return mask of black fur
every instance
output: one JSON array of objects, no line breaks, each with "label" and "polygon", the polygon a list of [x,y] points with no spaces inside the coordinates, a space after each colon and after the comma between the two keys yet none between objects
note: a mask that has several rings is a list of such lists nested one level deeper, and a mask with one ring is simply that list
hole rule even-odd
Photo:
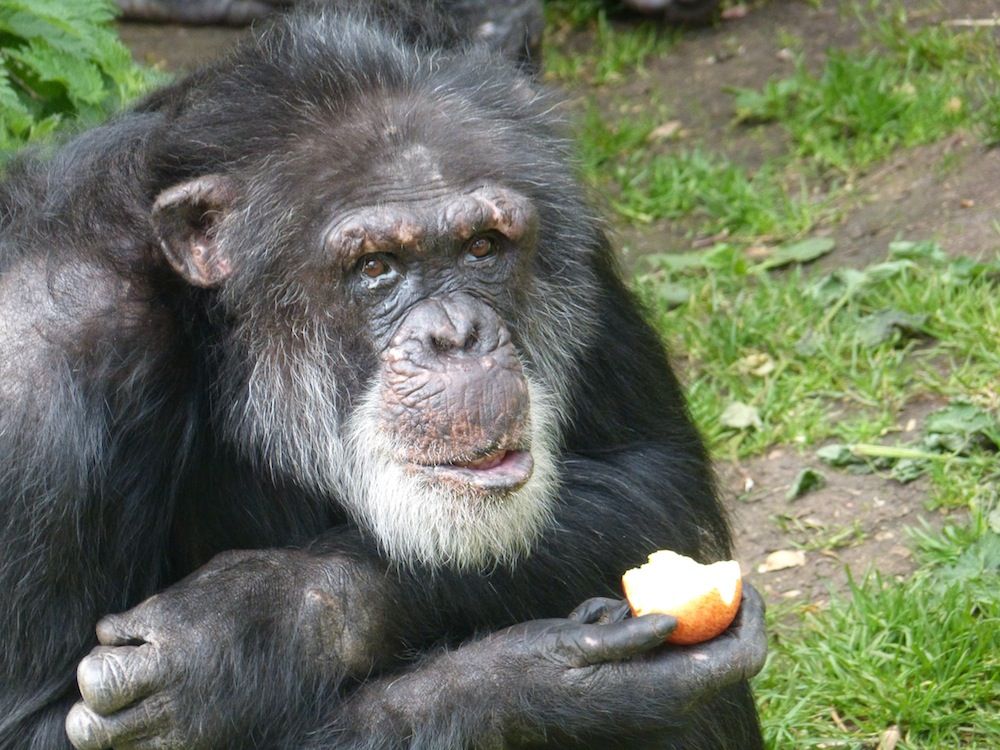
[{"label": "black fur", "polygon": [[[94,625],[102,615],[128,609],[179,580],[225,549],[295,548],[378,559],[379,551],[334,498],[315,491],[265,452],[234,440],[226,411],[248,378],[233,343],[235,319],[262,320],[282,303],[284,270],[314,261],[303,239],[315,220],[302,196],[328,166],[350,197],[366,190],[365,165],[353,162],[367,137],[365,111],[399,92],[420,92],[454,107],[454,131],[426,133],[453,151],[449,169],[512,184],[538,204],[542,222],[535,273],[565,310],[578,307],[593,327],[567,327],[569,409],[559,462],[562,481],[555,521],[532,555],[513,568],[461,573],[385,567],[399,594],[394,653],[424,655],[521,621],[564,616],[586,596],[617,595],[619,574],[664,546],[706,560],[729,556],[730,536],[712,487],[711,470],[658,337],[643,319],[618,276],[600,224],[574,181],[550,105],[517,70],[483,51],[464,48],[428,15],[395,0],[389,12],[362,10],[282,19],[224,60],[162,90],[106,124],[77,137],[49,154],[26,154],[8,168],[0,193],[0,750],[67,747],[62,720],[78,697],[74,670],[94,643]],[[234,747],[382,747],[405,744],[390,730],[357,732],[343,711],[359,681],[305,681],[288,666],[295,655],[247,631],[218,692],[231,696]],[[250,196],[238,272],[223,290],[186,287],[164,263],[148,217],[157,194],[182,180],[213,173],[234,175]],[[616,706],[607,706],[608,734],[578,738],[571,714],[550,742],[629,747],[750,750],[761,746],[753,703],[745,684],[718,694],[668,736],[623,738],[615,733]],[[455,720],[415,735],[427,748],[469,744],[487,709],[458,704]],[[360,392],[373,366],[372,352],[361,339],[344,336],[345,357],[356,369],[334,373],[347,403]],[[395,661],[378,666],[369,684],[408,666]],[[524,325],[540,310],[527,307]]]}]

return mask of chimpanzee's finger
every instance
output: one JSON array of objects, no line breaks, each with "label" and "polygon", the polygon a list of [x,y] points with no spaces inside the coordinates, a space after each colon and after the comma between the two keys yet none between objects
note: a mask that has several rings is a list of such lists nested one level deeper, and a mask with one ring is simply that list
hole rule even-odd
[{"label": "chimpanzee's finger", "polygon": [[601,624],[619,622],[627,616],[630,610],[628,603],[624,600],[604,597],[595,597],[584,601],[569,614],[568,619],[584,624]]},{"label": "chimpanzee's finger", "polygon": [[750,626],[763,628],[766,606],[761,596],[753,586],[744,581],[742,588],[742,601],[734,624],[738,627]]},{"label": "chimpanzee's finger", "polygon": [[625,660],[663,644],[664,640],[676,627],[676,618],[666,615],[646,615],[638,618],[630,618],[618,623],[603,625],[582,626],[572,634],[573,644],[582,656],[585,664],[589,666],[608,662]]},{"label": "chimpanzee's finger", "polygon": [[67,716],[65,726],[67,735],[70,741],[77,750],[104,750],[108,748],[123,748],[132,747],[136,741],[154,737],[167,723],[167,716],[163,702],[152,699],[127,710],[105,717],[97,714],[82,702],[75,704]]},{"label": "chimpanzee's finger", "polygon": [[768,645],[765,616],[766,606],[761,596],[751,585],[743,583],[743,596],[737,622],[737,627],[733,629],[736,638],[742,647],[740,660],[745,678],[752,677],[762,669],[766,660]]},{"label": "chimpanzee's finger", "polygon": [[641,670],[650,684],[671,685],[676,692],[691,699],[753,676],[763,667],[767,653],[767,639],[764,621],[764,606],[759,594],[751,587],[745,584],[739,619],[720,636],[705,642],[688,646],[669,648],[642,663],[632,662],[623,666],[628,670]]},{"label": "chimpanzee's finger", "polygon": [[144,626],[140,611],[146,609],[148,604],[157,599],[155,595],[135,608],[123,613],[105,616],[97,623],[96,632],[100,645],[111,646],[140,645],[148,639],[148,629]]},{"label": "chimpanzee's finger", "polygon": [[149,695],[164,684],[170,674],[158,649],[151,645],[146,644],[141,646],[97,647],[79,663],[77,677],[80,693],[89,708],[100,715],[107,715]]}]

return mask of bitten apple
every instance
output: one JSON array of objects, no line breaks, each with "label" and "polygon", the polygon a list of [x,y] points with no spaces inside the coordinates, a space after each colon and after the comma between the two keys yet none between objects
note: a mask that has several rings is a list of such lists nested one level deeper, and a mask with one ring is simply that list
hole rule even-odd
[{"label": "bitten apple", "polygon": [[623,589],[635,616],[655,613],[671,615],[677,619],[677,627],[666,640],[671,643],[688,645],[702,642],[715,637],[727,629],[735,617],[741,603],[742,585],[739,563],[732,560],[703,565],[688,557],[666,550],[651,553],[646,564],[626,571],[622,578]]}]

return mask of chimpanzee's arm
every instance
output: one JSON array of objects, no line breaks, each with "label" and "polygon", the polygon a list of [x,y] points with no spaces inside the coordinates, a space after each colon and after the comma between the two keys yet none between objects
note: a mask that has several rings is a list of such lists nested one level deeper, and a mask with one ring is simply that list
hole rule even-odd
[{"label": "chimpanzee's arm", "polygon": [[[69,747],[63,726],[67,710],[76,699],[75,668],[94,643],[93,626],[98,617],[144,599],[160,585],[179,444],[177,440],[186,407],[176,369],[168,363],[172,349],[149,305],[143,282],[129,276],[126,262],[109,263],[106,250],[127,248],[146,219],[131,212],[145,189],[137,183],[139,148],[159,116],[133,113],[78,137],[43,164],[27,154],[5,166],[0,192],[0,681],[0,749]],[[148,399],[146,385],[161,397]]]},{"label": "chimpanzee's arm", "polygon": [[[762,602],[749,585],[736,623],[717,640],[692,648],[660,647],[675,621],[663,616],[621,620],[627,608],[589,603],[567,619],[530,621],[431,656],[381,677],[366,679],[356,664],[353,680],[336,660],[323,671],[324,652],[300,650],[332,642],[335,652],[352,653],[347,641],[356,627],[370,638],[378,631],[363,621],[373,613],[351,584],[334,598],[310,588],[301,603],[285,596],[312,584],[297,577],[309,564],[287,571],[288,558],[235,552],[128,614],[105,619],[99,627],[101,641],[114,646],[97,649],[80,667],[81,690],[86,700],[71,712],[66,725],[74,745],[82,750],[100,750],[106,747],[152,750],[270,746],[293,737],[314,748],[421,747],[460,748],[504,739],[516,744],[558,733],[587,741],[684,730],[691,718],[703,713],[703,702],[760,669],[766,650]],[[239,604],[244,620],[238,623],[231,607]],[[741,748],[747,745],[719,742],[716,748]],[[358,605],[354,613],[343,610],[348,601]]]},{"label": "chimpanzee's arm", "polygon": [[[762,667],[766,650],[762,603],[757,592],[748,586],[737,622],[716,640],[687,649],[661,645],[676,621],[663,615],[622,620],[623,609],[606,600],[583,607],[569,620],[535,620],[503,630],[454,650],[431,656],[406,673],[367,682],[333,711],[333,719],[324,731],[312,733],[306,746],[315,750],[366,747],[392,748],[415,747],[441,748],[519,746],[559,738],[563,746],[582,742],[585,747],[640,746],[643,736],[657,736],[656,747],[666,747],[666,738],[680,738],[703,704],[720,691],[752,676]],[[590,625],[587,620],[610,615],[613,621]],[[748,747],[720,742],[717,747]]]}]

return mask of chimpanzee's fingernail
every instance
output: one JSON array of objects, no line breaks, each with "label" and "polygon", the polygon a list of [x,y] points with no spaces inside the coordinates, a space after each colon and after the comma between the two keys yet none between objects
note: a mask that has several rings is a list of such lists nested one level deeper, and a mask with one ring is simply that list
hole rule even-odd
[{"label": "chimpanzee's fingernail", "polygon": [[676,627],[676,622],[675,618],[668,616],[657,616],[654,625],[654,632],[659,636],[665,637],[671,634]]}]

